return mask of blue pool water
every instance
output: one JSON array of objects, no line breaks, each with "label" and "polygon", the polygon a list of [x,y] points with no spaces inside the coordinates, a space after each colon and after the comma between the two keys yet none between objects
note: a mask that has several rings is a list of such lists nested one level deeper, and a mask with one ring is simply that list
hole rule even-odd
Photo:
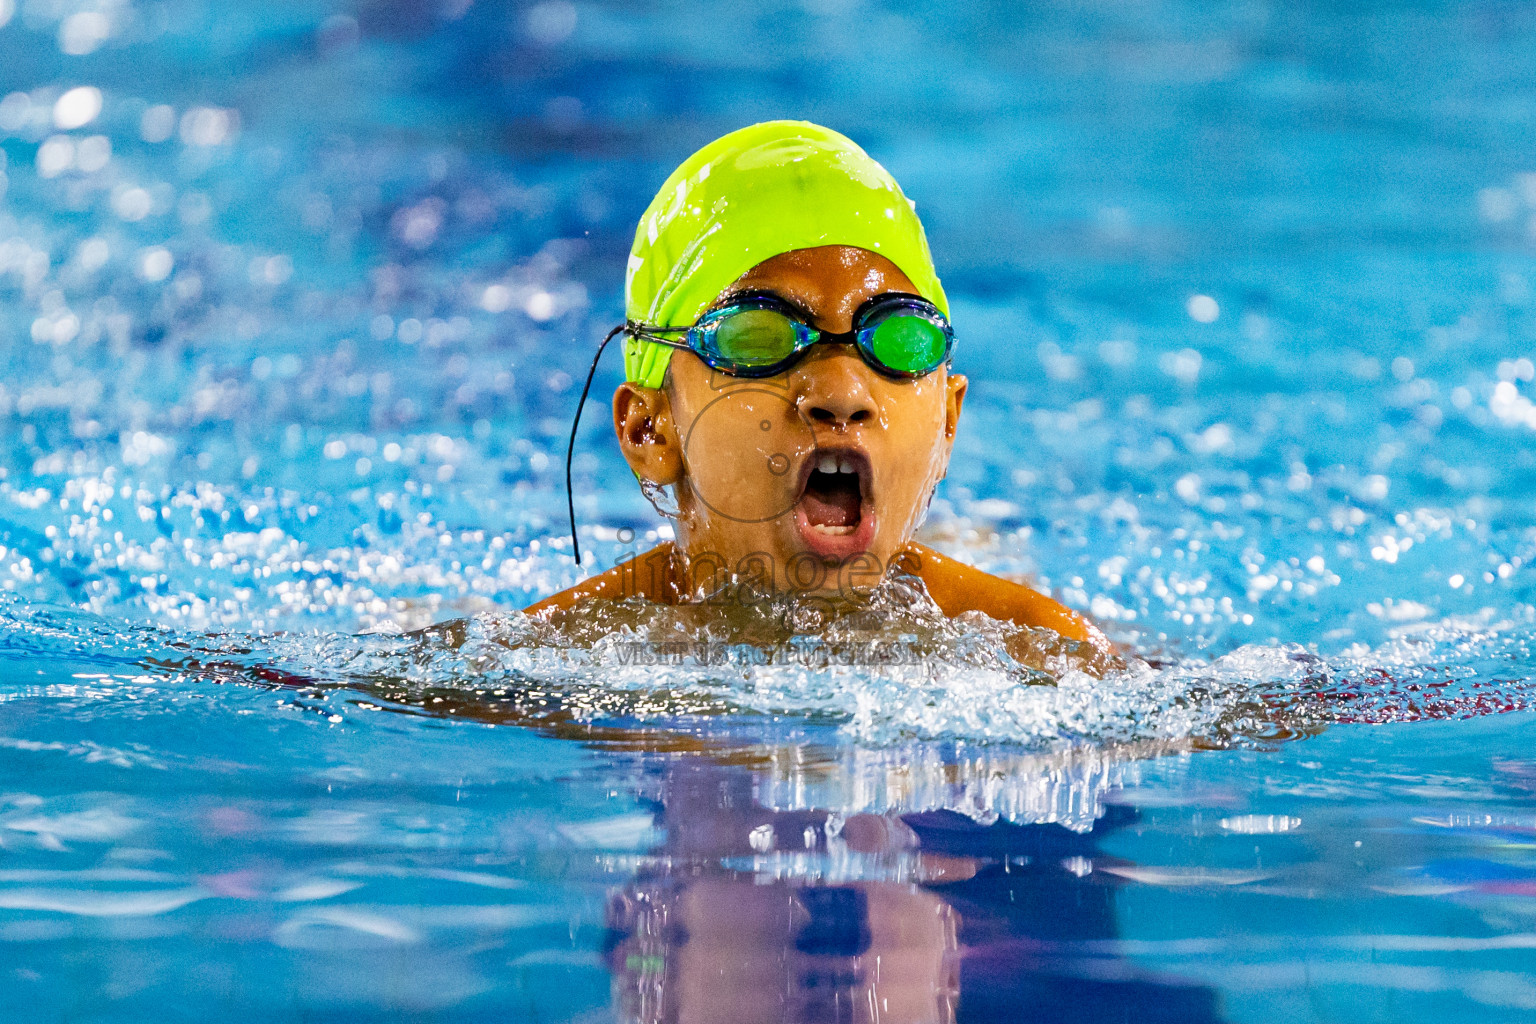
[{"label": "blue pool water", "polygon": [[[1536,592],[1536,154],[1536,14],[1518,4],[797,4],[0,1],[0,1018],[33,1021],[267,1020],[788,1021],[1518,1021],[1536,1012]],[[602,618],[558,635],[514,610],[580,578],[564,533],[563,438],[592,346],[617,315],[632,223],[669,169],[700,143],[746,122],[804,116],[846,131],[889,167],[918,205],[951,297],[971,394],[951,470],[923,532],[929,543],[997,572],[1028,573],[1148,660],[1101,682],[1066,672],[1050,687],[1008,662],[990,625],[934,623],[907,607],[876,640],[903,657],[857,665],[801,638],[773,665],[734,645],[718,665],[670,655],[703,634],[674,615],[616,635]],[[604,564],[665,534],[593,415],[574,466],[583,545]]]}]

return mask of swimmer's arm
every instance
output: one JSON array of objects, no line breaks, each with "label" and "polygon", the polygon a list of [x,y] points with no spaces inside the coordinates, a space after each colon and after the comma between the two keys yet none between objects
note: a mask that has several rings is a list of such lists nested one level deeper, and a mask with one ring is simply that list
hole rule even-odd
[{"label": "swimmer's arm", "polygon": [[677,603],[672,577],[673,545],[669,542],[633,557],[598,575],[527,607],[523,612],[533,615],[566,610],[594,599],[616,600],[638,596],[660,603]]},{"label": "swimmer's arm", "polygon": [[923,545],[912,543],[905,549],[915,560],[914,571],[924,582],[931,596],[945,614],[952,617],[967,611],[979,611],[993,618],[1024,626],[1049,628],[1064,637],[1088,644],[1106,656],[1113,656],[1114,647],[1093,622],[1081,614],[1026,586],[997,577],[939,553]]}]

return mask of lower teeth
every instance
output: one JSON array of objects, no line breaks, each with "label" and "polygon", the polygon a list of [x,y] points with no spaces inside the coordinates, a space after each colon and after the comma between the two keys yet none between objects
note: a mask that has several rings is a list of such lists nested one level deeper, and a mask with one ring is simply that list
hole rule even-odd
[{"label": "lower teeth", "polygon": [[820,533],[839,536],[852,534],[857,527],[851,526],[836,526],[817,524],[812,524],[812,529]]}]

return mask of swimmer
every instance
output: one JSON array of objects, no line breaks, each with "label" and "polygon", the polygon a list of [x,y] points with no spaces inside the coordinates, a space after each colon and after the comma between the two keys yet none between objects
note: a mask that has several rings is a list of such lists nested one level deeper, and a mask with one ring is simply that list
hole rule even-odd
[{"label": "swimmer", "polygon": [[1100,665],[1113,658],[1112,647],[1093,622],[1042,593],[963,564],[913,540],[947,466],[969,382],[949,368],[955,342],[945,297],[915,209],[886,170],[842,134],[806,122],[775,121],[734,131],[699,150],[669,176],[639,222],[628,264],[625,322],[603,344],[622,334],[627,378],[612,397],[613,425],[623,454],[646,496],[675,521],[675,539],[527,608],[530,614],[547,615],[597,599],[643,598],[666,604],[692,603],[746,582],[757,592],[812,594],[830,598],[866,593],[893,571],[916,576],[946,616],[975,611],[1026,627],[1045,627],[1088,648]]}]

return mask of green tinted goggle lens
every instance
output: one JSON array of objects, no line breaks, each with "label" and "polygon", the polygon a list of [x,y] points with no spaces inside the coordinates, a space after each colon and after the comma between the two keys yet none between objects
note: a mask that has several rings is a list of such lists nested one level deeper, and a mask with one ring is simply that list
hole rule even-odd
[{"label": "green tinted goggle lens", "polygon": [[735,365],[746,367],[764,367],[782,362],[792,356],[801,340],[796,323],[779,311],[768,309],[745,309],[723,317],[714,326],[711,347],[714,353]]},{"label": "green tinted goggle lens", "polygon": [[947,354],[948,340],[944,331],[939,325],[924,317],[911,314],[897,314],[884,319],[871,330],[867,345],[871,354],[880,364],[901,373],[914,375],[929,372],[943,362]]}]

